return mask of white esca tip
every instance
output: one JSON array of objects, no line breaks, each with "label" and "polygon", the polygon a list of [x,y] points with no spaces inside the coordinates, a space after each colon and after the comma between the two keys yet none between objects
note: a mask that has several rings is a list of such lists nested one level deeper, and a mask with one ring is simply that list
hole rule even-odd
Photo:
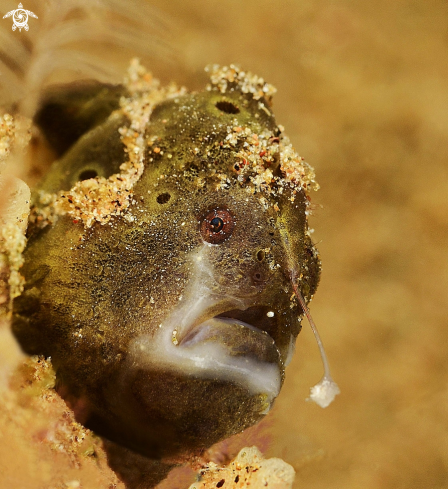
[{"label": "white esca tip", "polygon": [[340,390],[337,384],[330,378],[324,376],[320,382],[313,387],[310,388],[310,397],[306,400],[311,400],[323,408],[328,407],[333,401],[336,395],[340,394]]}]

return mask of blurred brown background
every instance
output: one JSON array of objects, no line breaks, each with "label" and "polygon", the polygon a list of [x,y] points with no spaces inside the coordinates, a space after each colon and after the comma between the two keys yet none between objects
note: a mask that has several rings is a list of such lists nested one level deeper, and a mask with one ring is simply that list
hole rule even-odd
[{"label": "blurred brown background", "polygon": [[284,125],[298,152],[315,167],[321,190],[312,197],[317,206],[311,221],[323,264],[321,285],[310,307],[329,354],[333,375],[343,393],[325,410],[304,400],[323,373],[316,345],[307,325],[299,337],[295,357],[288,369],[285,386],[271,414],[268,456],[280,456],[297,470],[296,488],[318,489],[329,488],[448,488],[448,381],[447,368],[448,334],[447,321],[448,247],[448,3],[444,0],[326,0],[195,0],[149,0],[150,4],[166,15],[165,41],[173,46],[175,55],[171,63],[155,58],[157,46],[148,42],[148,59],[142,60],[163,82],[174,80],[191,88],[201,88],[207,80],[202,68],[209,63],[238,63],[279,88],[273,104],[278,122]]},{"label": "blurred brown background", "polygon": [[322,282],[310,307],[326,346],[334,376],[343,392],[326,411],[306,401],[309,387],[320,379],[322,368],[314,339],[307,326],[299,336],[295,358],[288,369],[285,386],[271,415],[273,436],[268,455],[282,457],[297,469],[296,488],[448,488],[448,327],[447,308],[448,272],[448,2],[440,0],[414,0],[332,1],[204,0],[192,2],[154,0],[150,2],[172,16],[176,24],[171,35],[180,51],[177,80],[199,88],[205,79],[201,69],[208,63],[236,63],[262,76],[279,89],[273,105],[278,122],[284,125],[297,150],[315,167],[321,188],[312,201],[320,205],[311,220],[323,263]]}]

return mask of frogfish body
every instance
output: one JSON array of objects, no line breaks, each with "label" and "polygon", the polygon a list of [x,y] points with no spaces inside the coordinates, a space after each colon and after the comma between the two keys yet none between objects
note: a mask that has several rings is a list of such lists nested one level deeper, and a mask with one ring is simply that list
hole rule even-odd
[{"label": "frogfish body", "polygon": [[306,216],[310,190],[316,187],[313,170],[297,155],[272,114],[271,99],[274,89],[261,79],[232,66],[228,68],[211,67],[211,82],[203,92],[191,93],[173,86],[163,88],[135,61],[124,85],[116,87],[92,83],[52,92],[44,101],[35,121],[60,155],[35,193],[22,272],[26,280],[25,291],[14,300],[13,330],[26,353],[50,356],[57,374],[57,389],[72,404],[78,420],[105,438],[153,459],[193,454],[258,422],[266,415],[280,391],[301,325],[302,309],[294,296],[292,276],[307,302],[316,290],[320,272],[319,258],[309,236]]}]

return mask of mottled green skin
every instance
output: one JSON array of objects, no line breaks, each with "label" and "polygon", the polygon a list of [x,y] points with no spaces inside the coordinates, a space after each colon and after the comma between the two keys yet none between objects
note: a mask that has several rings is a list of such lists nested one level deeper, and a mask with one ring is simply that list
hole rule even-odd
[{"label": "mottled green skin", "polygon": [[119,99],[125,92],[122,86],[107,85],[91,80],[68,86],[52,87],[43,95],[44,102],[35,115],[35,123],[43,129],[51,146],[60,157],[85,133],[101,124],[109,116],[111,112],[119,108]]},{"label": "mottled green skin", "polygon": [[[250,194],[236,179],[232,150],[220,146],[234,120],[258,133],[265,127],[274,131],[277,124],[248,96],[235,91],[224,96],[216,91],[205,91],[162,103],[153,112],[147,135],[160,137],[155,144],[162,149],[160,153],[147,152],[145,172],[134,188],[135,203],[129,208],[136,221],[130,223],[122,217],[113,218],[106,226],[96,223],[88,230],[68,216],[60,217],[54,225],[32,232],[25,253],[25,264],[22,271],[26,279],[25,292],[14,301],[14,332],[26,352],[51,356],[57,374],[59,390],[74,406],[78,419],[104,436],[149,457],[189,455],[246,428],[261,419],[264,399],[231,382],[214,379],[202,379],[158,369],[128,371],[125,384],[119,380],[128,352],[129,342],[141,333],[153,334],[177,303],[192,275],[187,255],[203,246],[199,223],[206,212],[217,207],[229,209],[237,222],[231,237],[210,250],[216,278],[223,291],[246,298],[254,305],[231,315],[269,332],[279,349],[282,373],[291,335],[300,333],[298,317],[302,312],[298,305],[291,306],[290,262],[303,274],[302,291],[307,298],[316,290],[320,272],[317,254],[306,234],[305,197],[301,192],[292,204],[287,190],[278,202],[279,212],[270,205],[266,211],[259,201],[260,194]],[[45,190],[68,189],[77,181],[83,169],[94,167],[104,176],[117,172],[116,164],[108,165],[109,159],[118,162],[124,158],[115,123],[106,120],[77,142],[53,168],[42,185]],[[240,108],[239,114],[228,114],[217,109],[215,103],[225,98]],[[109,158],[83,157],[89,150],[91,140],[107,154],[116,153]],[[217,190],[218,180],[212,170],[230,175],[228,188]],[[235,308],[224,300],[206,315],[210,317]],[[291,257],[284,244],[280,229],[289,236]],[[171,196],[168,202],[160,204],[156,198],[166,192]],[[257,251],[266,248],[272,249],[261,261]],[[275,311],[275,317],[267,318],[266,311]],[[273,270],[269,264],[281,265]]]}]

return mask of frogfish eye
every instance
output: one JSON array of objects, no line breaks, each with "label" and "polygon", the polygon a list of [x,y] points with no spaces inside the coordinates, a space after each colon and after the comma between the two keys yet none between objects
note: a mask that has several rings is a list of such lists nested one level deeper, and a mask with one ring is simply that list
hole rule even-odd
[{"label": "frogfish eye", "polygon": [[223,228],[224,224],[223,220],[219,217],[214,217],[210,222],[211,228],[214,233],[219,232]]},{"label": "frogfish eye", "polygon": [[225,209],[219,208],[208,212],[202,219],[200,225],[200,230],[203,240],[212,244],[217,244],[221,243],[230,237],[235,226],[235,220],[231,213]]}]

